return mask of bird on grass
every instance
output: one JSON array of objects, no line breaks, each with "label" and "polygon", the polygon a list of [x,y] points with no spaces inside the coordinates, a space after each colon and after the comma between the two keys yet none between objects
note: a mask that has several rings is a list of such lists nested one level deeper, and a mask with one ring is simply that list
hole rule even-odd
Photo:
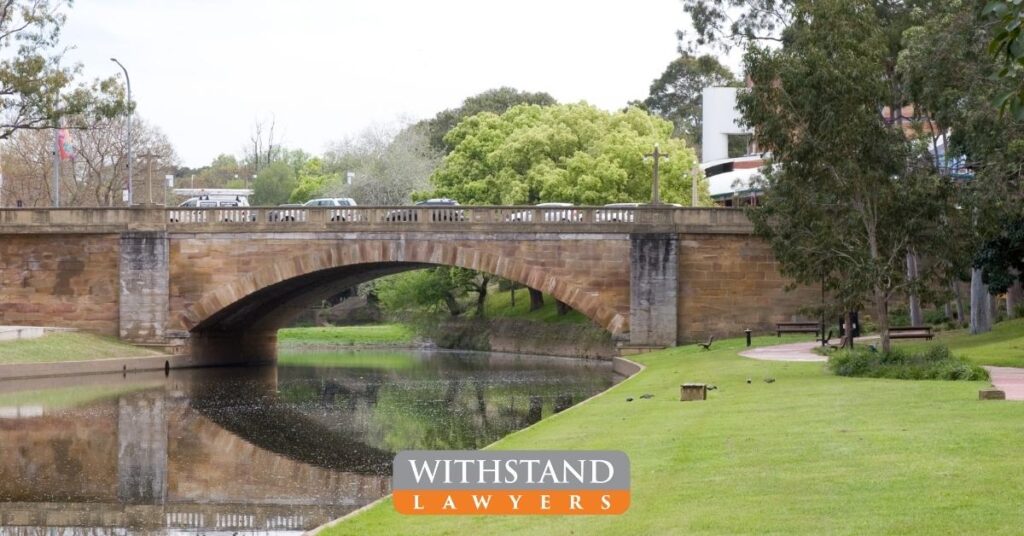
[{"label": "bird on grass", "polygon": [[654,397],[654,395],[652,394],[644,394],[639,397],[642,399],[649,399]]},{"label": "bird on grass", "polygon": [[771,377],[768,377],[764,379],[765,384],[766,383],[773,383],[775,382],[775,378]]},{"label": "bird on grass", "polygon": [[631,402],[635,399],[632,397],[627,397],[626,400],[627,402]]},{"label": "bird on grass", "polygon": [[717,390],[717,386],[713,384],[708,384],[706,387],[707,390]]},{"label": "bird on grass", "polygon": [[747,378],[746,382],[747,384],[751,384],[752,383],[752,379],[751,378]]}]

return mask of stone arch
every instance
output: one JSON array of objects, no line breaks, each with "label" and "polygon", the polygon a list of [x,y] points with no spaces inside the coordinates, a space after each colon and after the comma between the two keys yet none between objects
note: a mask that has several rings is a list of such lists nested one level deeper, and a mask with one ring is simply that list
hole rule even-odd
[{"label": "stone arch", "polygon": [[437,241],[400,241],[372,244],[363,243],[341,244],[281,259],[204,294],[197,302],[185,307],[181,317],[182,324],[191,331],[201,326],[220,311],[268,287],[322,271],[364,265],[379,265],[399,264],[416,266],[443,265],[470,269],[495,275],[544,292],[585,315],[599,326],[613,334],[619,334],[628,330],[628,318],[613,307],[603,302],[599,292],[585,289],[569,279],[548,273],[543,266],[533,265],[511,256],[494,254],[474,248]]}]

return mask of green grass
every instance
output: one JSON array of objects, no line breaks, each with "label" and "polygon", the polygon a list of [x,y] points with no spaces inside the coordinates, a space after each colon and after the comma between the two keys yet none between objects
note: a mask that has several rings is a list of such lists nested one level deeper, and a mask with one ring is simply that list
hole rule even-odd
[{"label": "green grass", "polygon": [[15,406],[37,405],[42,406],[50,410],[57,410],[80,406],[102,400],[113,398],[150,387],[145,384],[138,385],[92,386],[80,386],[38,390],[31,390],[0,394],[0,407]]},{"label": "green grass", "polygon": [[162,355],[158,352],[123,343],[114,338],[78,332],[50,333],[38,339],[29,339],[0,342],[0,364],[58,362]]},{"label": "green grass", "polygon": [[278,331],[278,341],[282,343],[335,344],[339,345],[397,345],[408,344],[412,342],[414,333],[410,328],[400,324],[376,324],[377,325],[287,328]]},{"label": "green grass", "polygon": [[898,341],[894,345],[911,350],[923,349],[936,344],[945,344],[953,353],[980,365],[987,365],[1017,367],[1024,367],[1024,319],[1014,319],[995,324],[991,332],[971,336],[966,329],[938,332],[932,342],[914,341]]},{"label": "green grass", "polygon": [[573,310],[562,316],[558,316],[555,300],[550,295],[544,294],[544,305],[536,311],[529,311],[530,300],[528,290],[524,288],[516,290],[515,307],[511,303],[511,294],[508,290],[502,291],[493,290],[488,294],[485,309],[485,315],[490,318],[519,318],[550,323],[585,323],[589,322],[586,316],[577,311]]},{"label": "green grass", "polygon": [[[1024,403],[977,401],[977,391],[989,384],[982,382],[909,381],[835,377],[820,363],[764,362],[737,357],[742,340],[720,341],[707,353],[691,345],[638,357],[649,368],[593,400],[545,420],[494,445],[498,449],[613,449],[626,451],[632,462],[632,507],[622,516],[560,517],[403,517],[386,501],[333,528],[329,534],[582,534],[590,535],[739,534],[1019,534],[1024,493],[1024,464],[1019,464],[1019,447],[1024,441]],[[706,402],[679,403],[679,384],[702,381],[718,385]],[[625,398],[651,393],[654,399],[625,402]],[[775,337],[758,337],[757,344],[777,344]]]}]

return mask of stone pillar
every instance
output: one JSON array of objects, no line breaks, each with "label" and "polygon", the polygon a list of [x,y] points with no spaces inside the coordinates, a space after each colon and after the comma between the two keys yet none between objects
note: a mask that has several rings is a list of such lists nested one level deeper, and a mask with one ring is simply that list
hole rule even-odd
[{"label": "stone pillar", "polygon": [[118,423],[118,499],[131,504],[164,504],[167,491],[167,456],[168,434],[164,395],[160,392],[124,396],[119,400]]},{"label": "stone pillar", "polygon": [[673,346],[677,343],[678,321],[678,236],[673,234],[630,234],[630,344],[642,346]]},{"label": "stone pillar", "polygon": [[140,343],[165,343],[165,332],[169,311],[169,269],[168,265],[169,241],[165,231],[134,231],[122,233],[120,240],[120,254],[119,277],[120,282],[119,305],[119,335],[122,340]]}]

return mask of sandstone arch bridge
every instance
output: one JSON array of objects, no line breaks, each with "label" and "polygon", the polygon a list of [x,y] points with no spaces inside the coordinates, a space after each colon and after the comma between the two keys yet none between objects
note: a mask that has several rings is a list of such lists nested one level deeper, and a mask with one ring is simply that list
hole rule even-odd
[{"label": "sandstone arch bridge", "polygon": [[767,245],[752,235],[752,227],[741,210],[639,207],[635,209],[504,207],[221,208],[198,209],[130,208],[0,209],[0,324],[72,326],[142,344],[226,343],[249,360],[273,359],[277,330],[307,306],[350,286],[388,274],[435,265],[457,266],[487,272],[551,294],[631,346],[665,346],[715,336],[738,334],[745,328],[768,331],[775,322],[792,319],[799,307],[816,301],[817,290],[805,289],[789,292]]}]

